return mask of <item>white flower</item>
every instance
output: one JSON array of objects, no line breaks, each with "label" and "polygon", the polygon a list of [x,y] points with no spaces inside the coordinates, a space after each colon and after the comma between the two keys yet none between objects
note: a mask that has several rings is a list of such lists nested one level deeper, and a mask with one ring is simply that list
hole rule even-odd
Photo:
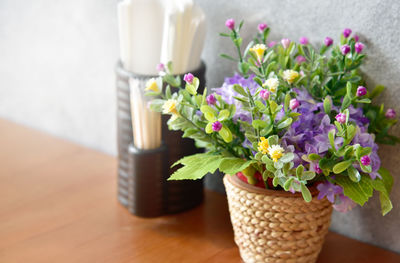
[{"label": "white flower", "polygon": [[267,87],[271,90],[270,91],[275,93],[279,85],[279,80],[276,78],[268,78],[270,79],[266,80],[263,86],[269,86]]},{"label": "white flower", "polygon": [[268,148],[268,152],[271,157],[275,163],[276,162],[283,156],[284,149],[279,145],[272,145]]}]

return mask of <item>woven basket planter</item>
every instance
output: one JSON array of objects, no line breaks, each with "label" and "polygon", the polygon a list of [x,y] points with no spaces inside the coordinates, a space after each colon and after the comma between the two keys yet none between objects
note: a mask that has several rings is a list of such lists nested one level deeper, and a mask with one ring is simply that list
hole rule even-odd
[{"label": "woven basket planter", "polygon": [[287,263],[310,263],[315,262],[321,249],[330,224],[332,209],[331,203],[327,199],[317,200],[317,189],[310,190],[314,199],[309,203],[304,202],[300,192],[293,194],[289,192],[269,190],[253,186],[245,183],[235,176],[225,175],[224,180],[235,238],[235,242],[239,248],[242,259],[245,263],[260,262]]}]

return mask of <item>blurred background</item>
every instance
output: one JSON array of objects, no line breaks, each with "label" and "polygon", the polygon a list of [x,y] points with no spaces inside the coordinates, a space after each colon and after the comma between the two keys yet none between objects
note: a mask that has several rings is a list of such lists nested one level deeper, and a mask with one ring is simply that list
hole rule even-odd
[{"label": "blurred background", "polygon": [[[30,1],[16,0],[0,0],[0,117],[31,127],[112,155],[116,155],[116,96],[114,67],[118,59],[119,53],[116,0],[84,0],[55,1],[37,0]],[[203,55],[207,68],[207,86],[211,88],[220,86],[225,77],[233,74],[236,65],[220,58],[218,54],[235,52],[229,42],[217,34],[226,30],[224,23],[227,18],[233,18],[237,21],[245,19],[243,40],[249,40],[259,22],[266,22],[271,28],[270,39],[279,41],[283,36],[297,41],[302,36],[308,37],[311,43],[318,45],[327,35],[337,40],[344,27],[351,28],[365,45],[368,58],[363,70],[367,72],[368,88],[380,83],[387,88],[380,100],[400,113],[400,2],[393,0],[316,1],[310,0],[297,1],[265,0],[242,1],[238,0],[223,1],[197,0],[207,16],[207,35]],[[358,208],[346,214],[334,214],[331,229],[357,239],[400,252],[400,210],[399,171],[400,147],[380,146],[381,164],[391,171],[395,179],[392,197],[394,208],[390,214],[382,218],[377,196],[362,209]],[[219,191],[223,191],[216,176],[207,180],[208,187]],[[400,124],[391,131],[396,135],[400,135]]]}]

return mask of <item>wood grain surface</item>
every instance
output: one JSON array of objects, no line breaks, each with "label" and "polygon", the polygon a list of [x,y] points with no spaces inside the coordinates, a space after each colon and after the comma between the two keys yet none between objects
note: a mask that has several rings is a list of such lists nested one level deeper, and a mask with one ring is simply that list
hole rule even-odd
[{"label": "wood grain surface", "polygon": [[[233,240],[233,235],[225,196],[207,190],[204,204],[188,212],[152,219],[143,219],[133,216],[118,203],[116,196],[116,168],[117,163],[115,158],[4,120],[0,121],[0,263],[69,262],[113,262],[241,262],[238,250]],[[319,258],[318,263],[345,263],[400,262],[400,255],[383,249],[359,242],[334,233],[330,232]]]}]

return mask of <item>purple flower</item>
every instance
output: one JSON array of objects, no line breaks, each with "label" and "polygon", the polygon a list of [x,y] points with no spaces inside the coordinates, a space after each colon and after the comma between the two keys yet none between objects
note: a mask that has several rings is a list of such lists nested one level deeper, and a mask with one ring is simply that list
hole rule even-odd
[{"label": "purple flower", "polygon": [[332,45],[333,43],[333,39],[329,37],[326,37],[324,40],[325,45],[328,47]]},{"label": "purple flower", "polygon": [[263,33],[266,28],[268,28],[268,25],[264,23],[260,23],[258,26],[258,29],[260,33]]},{"label": "purple flower", "polygon": [[386,117],[391,119],[396,117],[396,112],[395,110],[390,108],[390,109],[387,110],[385,114]]},{"label": "purple flower", "polygon": [[356,205],[356,203],[349,198],[345,196],[343,195],[345,194],[340,194],[337,199],[338,199],[338,202],[335,204],[333,206],[334,209],[340,212],[345,213],[353,209]]},{"label": "purple flower", "polygon": [[307,45],[309,42],[307,38],[305,37],[301,37],[299,40],[300,44],[305,45]]},{"label": "purple flower", "polygon": [[332,203],[334,203],[335,199],[335,195],[341,194],[343,191],[342,187],[333,184],[328,181],[324,181],[323,183],[318,184],[317,189],[319,190],[318,199],[319,200],[323,199],[326,196],[328,200]]},{"label": "purple flower", "polygon": [[271,48],[275,46],[276,45],[276,41],[272,41],[268,43],[268,47]]},{"label": "purple flower", "polygon": [[346,27],[343,31],[343,35],[346,39],[347,38],[351,35],[352,31],[351,29],[347,28]]},{"label": "purple flower", "polygon": [[290,39],[285,38],[281,40],[282,45],[286,50],[289,46],[291,41],[290,40]]},{"label": "purple flower", "polygon": [[[378,172],[378,171],[380,167],[381,163],[380,159],[378,155],[378,146],[374,141],[375,136],[373,134],[369,134],[366,127],[357,127],[357,131],[355,136],[353,139],[352,144],[359,144],[363,147],[371,147],[372,151],[369,156],[370,162],[370,163],[372,170],[369,174],[372,179],[374,179],[377,177],[381,178],[381,177]],[[362,171],[358,164],[354,166],[360,171]]]},{"label": "purple flower", "polygon": [[227,21],[226,19],[225,26],[231,30],[233,30],[235,26],[235,22],[234,19],[228,19]]},{"label": "purple flower", "polygon": [[213,131],[218,132],[222,129],[222,124],[218,121],[214,121],[216,122],[212,123],[212,129]]},{"label": "purple flower", "polygon": [[194,79],[194,78],[193,74],[189,73],[188,73],[184,75],[184,78],[183,78],[186,83],[191,84],[192,84],[192,83]]},{"label": "purple flower", "polygon": [[159,63],[159,65],[158,63],[156,67],[157,71],[161,72],[164,71],[165,71],[165,65],[163,63]]},{"label": "purple flower", "polygon": [[349,45],[346,44],[342,46],[341,47],[340,49],[342,54],[345,55],[349,53],[351,49]]},{"label": "purple flower", "polygon": [[359,36],[358,35],[354,35],[353,37],[356,43],[357,42],[359,41]]},{"label": "purple flower", "polygon": [[297,99],[293,98],[295,99],[291,99],[289,105],[290,109],[293,110],[299,107],[300,105],[300,103]]},{"label": "purple flower", "polygon": [[363,156],[360,158],[360,160],[361,164],[365,166],[366,166],[370,165],[371,161],[369,156],[367,155]]},{"label": "purple flower", "polygon": [[269,100],[268,99],[270,95],[270,92],[268,90],[262,89],[264,90],[261,90],[259,94],[260,94],[260,97],[265,100]]},{"label": "purple flower", "polygon": [[217,101],[217,100],[213,94],[211,94],[206,97],[207,104],[211,105],[215,105]]},{"label": "purple flower", "polygon": [[306,61],[305,57],[304,57],[300,55],[296,57],[296,61],[299,65],[300,64]]},{"label": "purple flower", "polygon": [[223,100],[228,104],[234,104],[236,108],[235,115],[234,113],[233,119],[235,122],[239,119],[243,121],[250,122],[251,120],[251,116],[250,112],[242,109],[243,106],[241,102],[233,98],[240,95],[233,89],[233,84],[237,84],[241,86],[245,89],[250,89],[250,94],[254,96],[259,86],[253,79],[256,75],[252,75],[247,78],[245,78],[238,74],[233,75],[235,76],[229,78],[225,78],[224,84],[219,88],[213,89],[217,95],[221,95],[222,100]]},{"label": "purple flower", "polygon": [[357,42],[354,47],[356,52],[359,53],[361,53],[364,47],[364,46],[361,42]]},{"label": "purple flower", "polygon": [[363,86],[359,86],[357,89],[357,96],[360,97],[361,97],[367,94],[367,89]]},{"label": "purple flower", "polygon": [[346,115],[344,113],[341,113],[337,114],[335,118],[338,122],[342,124],[346,123]]}]

